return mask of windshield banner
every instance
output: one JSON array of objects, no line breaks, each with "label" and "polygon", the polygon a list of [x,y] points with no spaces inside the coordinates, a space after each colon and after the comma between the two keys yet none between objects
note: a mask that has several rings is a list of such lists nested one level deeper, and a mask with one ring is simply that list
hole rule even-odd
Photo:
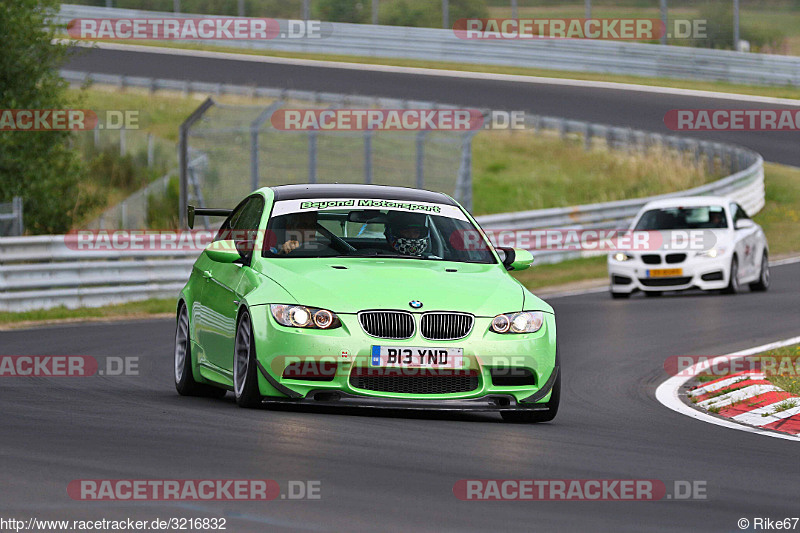
[{"label": "windshield banner", "polygon": [[400,200],[374,199],[331,198],[283,200],[275,203],[272,213],[272,217],[293,213],[332,210],[352,211],[357,210],[386,210],[411,212],[435,215],[466,221],[466,215],[456,206],[431,203]]}]

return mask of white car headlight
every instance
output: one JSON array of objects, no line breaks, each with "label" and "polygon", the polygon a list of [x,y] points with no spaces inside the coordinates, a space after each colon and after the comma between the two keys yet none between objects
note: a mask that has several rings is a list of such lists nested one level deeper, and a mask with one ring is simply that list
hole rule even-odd
[{"label": "white car headlight", "polygon": [[633,255],[622,252],[617,252],[612,256],[615,261],[622,262],[627,261],[633,259]]},{"label": "white car headlight", "polygon": [[497,333],[532,333],[538,331],[544,325],[544,313],[537,311],[532,312],[524,312],[501,314],[493,318],[491,325],[491,330]]},{"label": "white car headlight", "polygon": [[725,248],[717,248],[715,247],[705,251],[697,252],[695,256],[700,257],[715,258],[721,256],[725,253]]},{"label": "white car headlight", "polygon": [[291,327],[297,327],[315,329],[333,329],[341,326],[341,323],[336,314],[328,310],[297,305],[275,304],[271,304],[270,309],[273,316],[278,323],[284,326]]}]

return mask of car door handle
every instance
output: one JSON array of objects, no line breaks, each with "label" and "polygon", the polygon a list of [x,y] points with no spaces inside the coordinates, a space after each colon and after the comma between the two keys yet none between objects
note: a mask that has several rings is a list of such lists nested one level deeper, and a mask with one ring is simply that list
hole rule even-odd
[{"label": "car door handle", "polygon": [[202,273],[203,278],[207,279],[207,280],[212,278],[212,272],[208,270],[203,270]]}]

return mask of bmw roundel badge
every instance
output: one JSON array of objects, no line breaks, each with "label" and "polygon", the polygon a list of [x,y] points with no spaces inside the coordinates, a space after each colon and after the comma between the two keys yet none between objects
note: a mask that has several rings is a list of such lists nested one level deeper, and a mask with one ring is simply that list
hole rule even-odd
[{"label": "bmw roundel badge", "polygon": [[415,309],[420,309],[423,305],[421,301],[417,300],[413,300],[409,302],[410,307],[414,308]]}]

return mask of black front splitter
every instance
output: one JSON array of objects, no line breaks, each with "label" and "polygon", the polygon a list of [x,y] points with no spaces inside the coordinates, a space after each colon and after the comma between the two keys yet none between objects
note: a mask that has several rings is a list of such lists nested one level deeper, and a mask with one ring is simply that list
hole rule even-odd
[{"label": "black front splitter", "polygon": [[526,404],[517,402],[513,395],[493,394],[477,398],[463,399],[441,399],[431,400],[384,398],[379,397],[359,396],[337,391],[323,390],[312,390],[303,398],[263,398],[262,403],[266,405],[294,405],[328,407],[384,409],[403,410],[469,412],[548,411],[546,403],[536,404]]}]

